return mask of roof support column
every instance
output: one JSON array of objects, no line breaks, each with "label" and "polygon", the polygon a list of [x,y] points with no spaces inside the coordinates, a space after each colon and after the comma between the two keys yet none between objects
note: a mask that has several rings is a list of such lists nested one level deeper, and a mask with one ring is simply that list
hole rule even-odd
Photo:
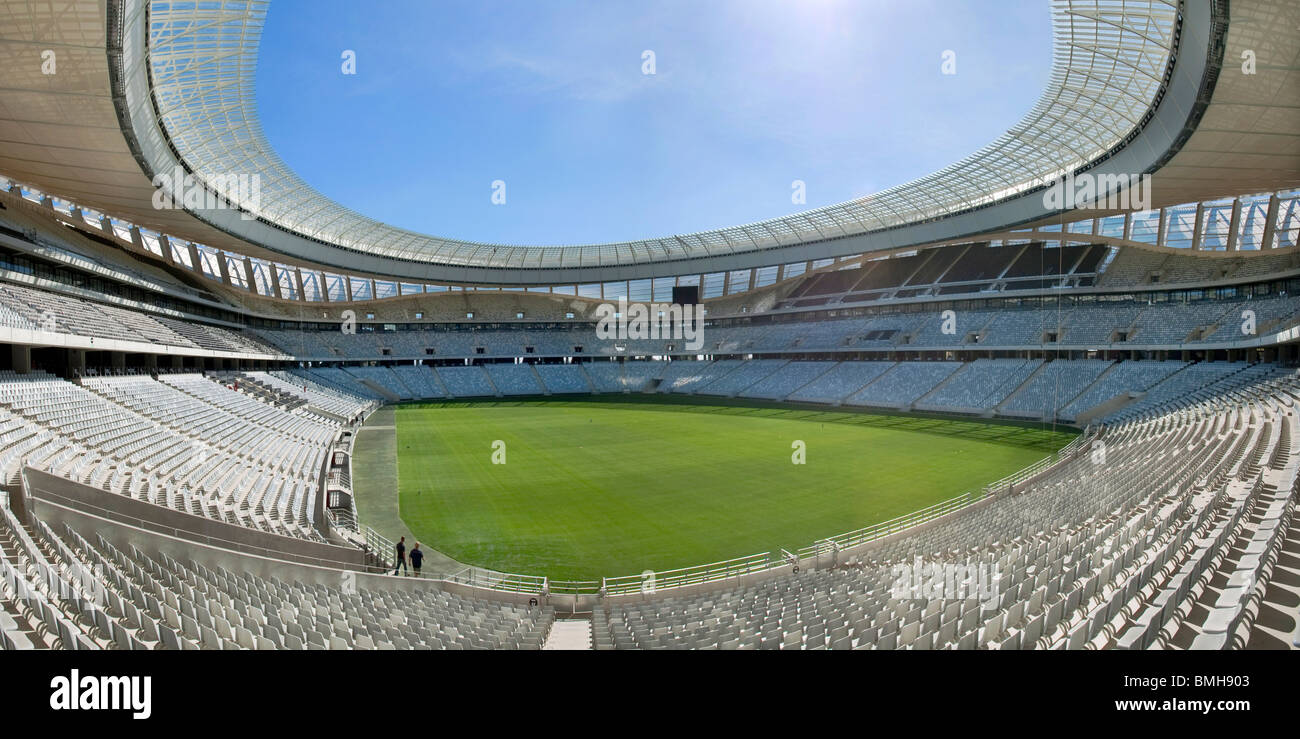
[{"label": "roof support column", "polygon": [[1228,252],[1234,252],[1238,250],[1238,236],[1240,225],[1242,207],[1242,203],[1240,199],[1234,199],[1233,206],[1231,214],[1229,232],[1226,244],[1226,248]]},{"label": "roof support column", "polygon": [[1198,202],[1195,213],[1195,217],[1192,241],[1192,251],[1201,251],[1203,247],[1202,241],[1204,230],[1204,219],[1205,213],[1204,202]]},{"label": "roof support column", "polygon": [[228,286],[234,287],[229,274],[228,255],[224,252],[219,252],[218,257],[219,273],[221,282]]},{"label": "roof support column", "polygon": [[252,293],[260,295],[254,277],[254,269],[250,258],[244,255],[243,260],[243,269],[248,290]]},{"label": "roof support column", "polygon": [[135,250],[140,251],[147,251],[144,246],[142,235],[139,227],[133,225],[130,230],[130,241]]},{"label": "roof support column", "polygon": [[1280,200],[1277,194],[1273,193],[1270,197],[1265,220],[1265,226],[1262,237],[1261,250],[1275,248],[1274,238],[1276,225],[1280,208]]},{"label": "roof support column", "polygon": [[168,264],[179,266],[184,266],[178,264],[174,257],[169,239],[165,234],[159,233],[158,238],[158,242],[164,258]]},{"label": "roof support column", "polygon": [[271,277],[272,296],[277,299],[283,299],[279,276],[280,272],[278,265],[272,261],[268,265]]}]

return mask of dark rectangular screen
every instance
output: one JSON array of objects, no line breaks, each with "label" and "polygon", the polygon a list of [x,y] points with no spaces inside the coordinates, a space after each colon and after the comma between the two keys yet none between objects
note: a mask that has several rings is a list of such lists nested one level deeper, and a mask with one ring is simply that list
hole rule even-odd
[{"label": "dark rectangular screen", "polygon": [[683,305],[695,305],[700,303],[698,286],[674,286],[672,293],[672,300],[674,304]]}]

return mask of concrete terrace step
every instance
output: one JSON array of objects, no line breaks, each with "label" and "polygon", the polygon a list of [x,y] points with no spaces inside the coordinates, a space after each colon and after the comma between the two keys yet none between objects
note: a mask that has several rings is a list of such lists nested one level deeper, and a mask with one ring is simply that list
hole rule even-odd
[{"label": "concrete terrace step", "polygon": [[566,619],[555,621],[543,646],[542,650],[592,650],[592,632],[591,621],[586,619]]}]

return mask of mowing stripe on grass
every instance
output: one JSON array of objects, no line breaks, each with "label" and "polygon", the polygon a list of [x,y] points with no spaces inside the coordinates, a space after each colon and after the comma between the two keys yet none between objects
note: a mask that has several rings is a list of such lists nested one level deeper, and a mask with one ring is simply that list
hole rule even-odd
[{"label": "mowing stripe on grass", "polygon": [[[406,536],[408,544],[419,541],[402,520],[399,503],[396,429],[394,407],[382,407],[374,412],[356,436],[352,461],[352,476],[354,495],[360,524],[369,526],[381,535],[395,542],[402,536]],[[459,569],[458,563],[421,541],[421,549],[426,552],[423,568],[425,572],[434,573]]]},{"label": "mowing stripe on grass", "polygon": [[[591,579],[696,565],[780,548],[795,549],[819,539],[905,514],[1001,478],[1056,451],[1073,437],[1073,431],[1052,431],[1028,425],[701,400],[689,403],[625,397],[564,400],[485,400],[399,406],[396,415],[401,517],[423,542],[460,561],[499,570],[569,579]],[[804,441],[807,464],[792,464],[792,442]],[[493,464],[494,442],[504,442],[505,464]]]}]

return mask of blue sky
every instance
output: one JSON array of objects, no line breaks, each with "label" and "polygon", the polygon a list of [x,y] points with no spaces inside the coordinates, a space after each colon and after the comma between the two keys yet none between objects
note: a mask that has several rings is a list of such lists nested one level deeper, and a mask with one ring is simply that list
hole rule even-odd
[{"label": "blue sky", "polygon": [[[1027,113],[1048,81],[1051,59],[1050,10],[1045,0],[618,0],[519,2],[472,0],[279,0],[269,10],[257,71],[257,100],[266,135],[281,157],[316,189],[361,213],[395,225],[439,236],[515,244],[576,244],[644,238],[730,226],[845,201],[927,174],[984,146]],[[793,180],[806,182],[807,205],[791,203]],[[956,75],[941,74],[943,51],[956,52]],[[342,51],[356,52],[356,75],[342,74]],[[491,204],[493,180],[505,181],[506,204]],[[655,53],[655,75],[642,74],[644,50]]]}]

